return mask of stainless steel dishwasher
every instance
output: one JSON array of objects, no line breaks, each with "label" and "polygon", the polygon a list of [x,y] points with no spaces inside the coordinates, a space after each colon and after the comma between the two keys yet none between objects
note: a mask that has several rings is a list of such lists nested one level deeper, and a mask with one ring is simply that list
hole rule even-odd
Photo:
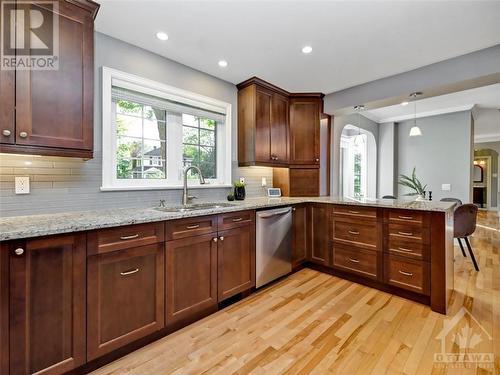
[{"label": "stainless steel dishwasher", "polygon": [[260,287],[286,274],[290,273],[292,269],[291,260],[292,232],[292,207],[281,208],[259,211],[256,214],[256,287]]}]

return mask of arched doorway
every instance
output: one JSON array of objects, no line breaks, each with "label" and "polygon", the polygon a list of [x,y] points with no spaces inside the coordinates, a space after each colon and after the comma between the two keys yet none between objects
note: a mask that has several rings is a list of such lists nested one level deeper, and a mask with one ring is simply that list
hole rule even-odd
[{"label": "arched doorway", "polygon": [[340,145],[340,182],[339,191],[341,196],[355,199],[376,198],[376,193],[377,153],[375,137],[371,132],[356,127],[352,125],[348,124],[342,130]]}]

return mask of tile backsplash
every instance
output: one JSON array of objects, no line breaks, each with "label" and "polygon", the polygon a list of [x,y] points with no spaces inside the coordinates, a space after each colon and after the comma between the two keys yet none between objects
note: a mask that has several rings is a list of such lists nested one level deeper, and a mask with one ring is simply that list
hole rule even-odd
[{"label": "tile backsplash", "polygon": [[[182,190],[154,190],[101,192],[101,155],[97,153],[93,159],[86,161],[81,159],[54,157],[40,157],[0,154],[0,217],[59,212],[97,209],[102,208],[145,207],[157,205],[160,199],[164,199],[170,204],[177,204],[181,201]],[[237,163],[233,161],[233,180],[237,180],[241,177],[245,178],[248,197],[262,196],[266,194],[265,189],[261,187],[261,178],[266,177],[268,186],[272,186],[272,168],[254,167],[238,168]],[[197,189],[194,194],[198,196],[200,200],[224,200],[231,189],[213,188],[215,189]],[[30,194],[24,195],[15,195],[14,180],[15,176],[30,176]]]}]

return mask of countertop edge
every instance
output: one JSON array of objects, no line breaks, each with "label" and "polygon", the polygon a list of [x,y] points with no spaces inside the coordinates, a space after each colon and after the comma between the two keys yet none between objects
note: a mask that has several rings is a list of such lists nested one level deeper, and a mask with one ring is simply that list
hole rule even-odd
[{"label": "countertop edge", "polygon": [[[129,208],[60,213],[10,217],[0,219],[0,241],[8,241],[95,230],[128,225],[149,223],[187,218],[221,214],[240,211],[261,209],[306,203],[314,203],[363,206],[368,207],[377,207],[391,209],[399,209],[451,213],[455,204],[441,204],[442,208],[434,202],[432,207],[424,205],[432,202],[391,201],[383,202],[379,199],[375,202],[348,201],[327,197],[323,198],[319,197],[312,198],[306,197],[304,198],[253,198],[235,203],[235,207],[223,207],[176,213],[167,213],[151,208]],[[133,214],[128,214],[127,210],[138,210]],[[32,227],[38,223],[40,229]],[[9,226],[15,228],[10,230]]]}]

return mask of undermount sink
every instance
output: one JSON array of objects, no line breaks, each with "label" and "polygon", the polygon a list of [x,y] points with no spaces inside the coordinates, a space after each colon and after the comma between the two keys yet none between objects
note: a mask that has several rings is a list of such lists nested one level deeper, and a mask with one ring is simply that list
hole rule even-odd
[{"label": "undermount sink", "polygon": [[228,207],[232,207],[235,205],[228,203],[202,203],[198,204],[194,204],[185,206],[157,207],[154,209],[164,212],[186,212],[198,210],[211,209],[221,208]]}]

